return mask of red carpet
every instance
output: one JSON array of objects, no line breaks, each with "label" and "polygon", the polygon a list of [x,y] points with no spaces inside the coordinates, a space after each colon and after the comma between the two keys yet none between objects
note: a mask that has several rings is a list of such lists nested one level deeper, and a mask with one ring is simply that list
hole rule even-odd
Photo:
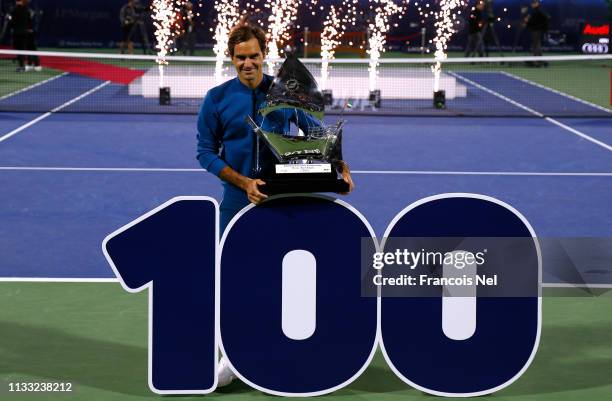
[{"label": "red carpet", "polygon": [[81,59],[66,57],[56,57],[42,56],[40,59],[41,65],[44,67],[77,74],[97,79],[120,84],[128,84],[145,74],[145,71],[115,66],[114,65]]},{"label": "red carpet", "polygon": [[[83,59],[68,57],[60,57],[40,56],[40,62],[43,67],[81,75],[96,79],[102,80],[125,85],[129,84],[136,79],[144,75],[145,71],[116,66],[109,64],[92,61],[87,59]],[[15,59],[15,55],[1,54],[0,59]],[[9,49],[7,46],[0,46],[0,48]],[[109,63],[113,61],[109,59]]]}]

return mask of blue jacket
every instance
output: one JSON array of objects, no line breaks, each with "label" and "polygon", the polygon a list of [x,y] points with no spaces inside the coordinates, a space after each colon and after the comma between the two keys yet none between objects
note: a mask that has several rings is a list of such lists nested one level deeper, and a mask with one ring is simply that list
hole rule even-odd
[{"label": "blue jacket", "polygon": [[[202,167],[217,176],[224,167],[229,166],[246,177],[257,178],[254,171],[255,161],[256,134],[244,119],[249,115],[267,130],[280,133],[289,133],[290,122],[296,122],[303,131],[313,125],[320,125],[318,121],[300,110],[296,113],[286,110],[278,110],[268,114],[265,119],[257,111],[264,101],[268,90],[274,78],[265,74],[262,81],[256,89],[252,90],[235,78],[209,90],[204,99],[198,118],[198,134],[197,157]],[[223,182],[224,190],[221,208],[239,209],[249,203],[246,193],[228,182]],[[275,163],[275,158],[262,142],[260,146],[260,164]]]}]

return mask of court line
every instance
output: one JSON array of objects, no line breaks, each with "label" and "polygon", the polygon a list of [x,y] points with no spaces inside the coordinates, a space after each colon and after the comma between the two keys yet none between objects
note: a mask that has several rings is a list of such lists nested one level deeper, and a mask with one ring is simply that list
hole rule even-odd
[{"label": "court line", "polygon": [[[558,176],[612,177],[612,172],[537,172],[519,171],[515,172],[509,171],[446,171],[424,170],[352,170],[351,174],[370,174],[393,175],[456,175],[511,176]],[[206,170],[197,168],[115,168],[93,167],[38,167],[16,166],[0,166],[0,171],[22,171],[77,172],[179,172],[190,172],[199,173],[206,172]]]},{"label": "court line", "polygon": [[451,75],[493,95],[516,106],[548,121],[572,133],[597,145],[602,147],[607,150],[612,152],[612,146],[611,146],[588,135],[582,132],[568,126],[550,117],[547,117],[543,114],[503,95],[497,92],[483,86],[471,80],[453,72],[448,71],[447,74]]},{"label": "court line", "polygon": [[0,101],[29,90],[47,83],[64,76],[68,75],[68,72],[65,72],[61,74],[36,83],[24,88],[18,90],[14,92],[4,95],[0,97]]},{"label": "court line", "polygon": [[412,171],[390,170],[352,170],[351,173],[358,174],[378,174],[401,175],[465,175],[488,176],[579,176],[588,176],[601,177],[612,176],[612,173],[608,172],[586,172],[582,173],[578,172],[532,172],[488,171],[420,171],[416,170]]},{"label": "court line", "polygon": [[0,277],[0,282],[43,282],[48,283],[52,282],[65,283],[117,283],[120,281],[116,278],[56,278],[34,277]]},{"label": "court line", "polygon": [[[4,282],[29,283],[29,282],[36,283],[120,283],[119,279],[115,278],[56,278],[34,277],[0,277],[0,283]],[[590,289],[612,289],[612,284],[588,284],[580,283],[582,284],[564,283],[542,283],[543,288],[581,288]]]},{"label": "court line", "polygon": [[563,92],[554,89],[541,84],[537,83],[504,71],[499,71],[503,74],[509,77],[537,87],[551,92],[556,94],[570,99],[583,104],[590,106],[599,110],[607,112],[612,114],[612,110],[585,100],[579,98]]},{"label": "court line", "polygon": [[6,134],[0,138],[0,143],[44,119],[61,110],[80,100],[107,85],[110,84],[110,81],[105,81],[105,82],[70,100],[46,113],[23,125]]},{"label": "court line", "polygon": [[580,283],[582,284],[564,283],[542,283],[542,287],[549,288],[581,288],[592,289],[612,289],[612,284],[588,284]]}]

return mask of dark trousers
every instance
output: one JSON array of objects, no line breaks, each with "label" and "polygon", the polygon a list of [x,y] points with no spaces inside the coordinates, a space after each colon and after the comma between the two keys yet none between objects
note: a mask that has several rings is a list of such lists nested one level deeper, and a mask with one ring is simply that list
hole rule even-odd
[{"label": "dark trousers", "polygon": [[[33,51],[37,50],[34,33],[27,32],[25,33],[15,33],[13,36],[13,46],[15,50],[24,50]],[[27,58],[28,65],[40,66],[40,62],[38,56],[33,55],[33,56],[18,55],[17,58],[20,67],[24,67]]]},{"label": "dark trousers", "polygon": [[180,40],[181,42],[181,47],[183,55],[187,55],[192,56],[194,55],[196,40],[196,35],[195,31],[191,31],[193,32],[187,32],[182,36]]},{"label": "dark trousers", "polygon": [[478,53],[478,56],[483,57],[483,40],[481,32],[474,32],[469,34],[465,53],[465,57],[469,57],[473,54]]},{"label": "dark trousers", "polygon": [[542,40],[543,32],[538,30],[535,30],[531,31],[531,52],[533,56],[542,56]]}]

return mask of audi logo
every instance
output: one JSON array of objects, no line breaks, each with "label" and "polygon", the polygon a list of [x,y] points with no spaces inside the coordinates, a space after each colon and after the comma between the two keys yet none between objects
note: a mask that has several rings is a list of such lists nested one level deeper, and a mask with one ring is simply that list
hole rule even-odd
[{"label": "audi logo", "polygon": [[585,53],[591,53],[606,54],[609,52],[609,48],[608,44],[602,43],[585,43],[582,47],[582,52]]}]

